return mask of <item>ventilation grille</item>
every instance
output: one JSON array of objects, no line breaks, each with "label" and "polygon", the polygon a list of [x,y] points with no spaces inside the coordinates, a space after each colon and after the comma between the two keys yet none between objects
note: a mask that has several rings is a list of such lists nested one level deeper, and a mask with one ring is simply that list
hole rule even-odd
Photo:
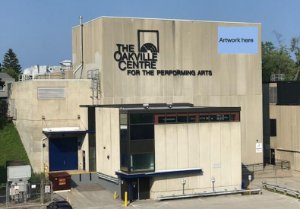
[{"label": "ventilation grille", "polygon": [[276,104],[277,102],[277,87],[269,87],[269,103],[273,103]]},{"label": "ventilation grille", "polygon": [[63,88],[38,88],[38,94],[37,92],[38,99],[64,99],[65,97],[65,89]]}]

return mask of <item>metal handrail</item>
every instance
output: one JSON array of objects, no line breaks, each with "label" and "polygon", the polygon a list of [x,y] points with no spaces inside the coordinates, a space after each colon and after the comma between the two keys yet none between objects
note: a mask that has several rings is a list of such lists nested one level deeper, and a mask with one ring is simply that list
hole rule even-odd
[{"label": "metal handrail", "polygon": [[264,182],[262,182],[263,188],[268,190],[280,193],[287,195],[292,196],[296,198],[300,199],[300,191],[293,189],[289,189],[291,188],[284,187],[277,185],[271,184]]}]

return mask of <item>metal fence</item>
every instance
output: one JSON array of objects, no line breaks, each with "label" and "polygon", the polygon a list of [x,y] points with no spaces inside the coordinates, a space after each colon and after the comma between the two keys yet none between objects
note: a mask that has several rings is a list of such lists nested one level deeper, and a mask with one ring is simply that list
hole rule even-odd
[{"label": "metal fence", "polygon": [[44,182],[42,181],[40,182],[31,182],[25,183],[19,182],[18,184],[11,182],[6,183],[8,184],[1,184],[0,187],[0,208],[3,207],[8,207],[6,208],[30,205],[31,206],[35,206],[43,205],[51,201],[53,196],[52,184],[48,181]]},{"label": "metal fence", "polygon": [[269,171],[274,171],[279,169],[288,170],[290,169],[290,162],[288,161],[280,160],[276,160],[273,165],[271,164],[267,165],[267,166],[262,163],[258,164],[244,165],[242,165],[242,172],[245,173],[253,173],[261,171],[266,171],[271,170]]},{"label": "metal fence", "polygon": [[268,190],[271,191],[279,193],[290,196],[294,197],[298,199],[300,199],[300,191],[293,189],[288,188],[277,185],[271,184],[264,182],[262,182],[263,188]]}]

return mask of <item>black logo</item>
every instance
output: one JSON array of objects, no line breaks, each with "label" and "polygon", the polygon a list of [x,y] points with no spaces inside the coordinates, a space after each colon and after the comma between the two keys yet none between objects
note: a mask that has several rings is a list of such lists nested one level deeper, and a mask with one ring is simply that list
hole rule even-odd
[{"label": "black logo", "polygon": [[116,44],[117,49],[114,53],[114,59],[118,62],[118,66],[120,70],[124,71],[128,69],[139,69],[152,70],[156,69],[156,64],[158,59],[159,47],[159,31],[155,30],[137,30],[138,46],[138,52],[135,51],[135,45],[131,44]]}]

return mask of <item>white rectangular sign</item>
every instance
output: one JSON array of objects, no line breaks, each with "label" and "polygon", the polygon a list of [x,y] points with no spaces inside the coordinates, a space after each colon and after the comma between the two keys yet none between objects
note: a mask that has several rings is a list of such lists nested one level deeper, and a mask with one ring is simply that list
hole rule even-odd
[{"label": "white rectangular sign", "polygon": [[257,54],[258,50],[258,45],[261,43],[258,43],[258,28],[256,27],[239,27],[223,26],[219,26],[218,29],[218,50],[219,54]]},{"label": "white rectangular sign", "polygon": [[256,153],[262,153],[263,151],[263,147],[262,143],[256,143]]}]

